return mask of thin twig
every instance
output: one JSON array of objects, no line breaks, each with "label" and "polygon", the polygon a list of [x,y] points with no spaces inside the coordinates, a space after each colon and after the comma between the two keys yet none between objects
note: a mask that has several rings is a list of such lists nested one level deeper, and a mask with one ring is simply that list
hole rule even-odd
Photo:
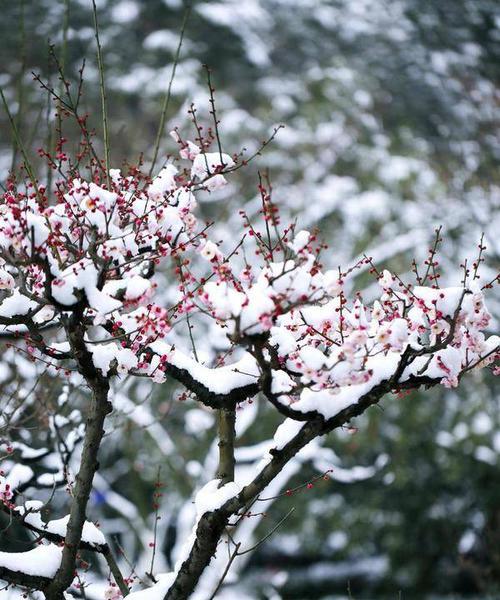
[{"label": "thin twig", "polygon": [[10,123],[15,141],[19,148],[23,157],[25,169],[32,184],[37,197],[39,197],[39,192],[36,179],[29,159],[25,148],[20,137],[18,129],[9,108],[2,88],[0,86],[0,96],[9,121]]},{"label": "thin twig", "polygon": [[97,56],[99,75],[99,80],[101,99],[102,118],[104,145],[104,152],[107,188],[111,190],[109,173],[110,167],[110,160],[109,151],[110,153],[108,126],[106,100],[106,96],[104,70],[99,34],[99,30],[96,5],[95,0],[92,0],[95,36],[97,48]]},{"label": "thin twig", "polygon": [[170,102],[172,87],[178,64],[186,27],[191,10],[191,3],[188,1],[182,23],[177,49],[174,58],[171,75],[166,94],[164,98],[159,124],[156,137],[153,156],[149,172],[149,177],[151,177],[158,157],[159,149],[164,130],[166,117]]},{"label": "thin twig", "polygon": [[[25,19],[25,0],[21,0],[20,5],[20,19],[19,23],[20,29],[20,60],[21,62],[18,81],[18,87],[17,91],[18,99],[18,108],[16,116],[16,125],[18,130],[20,130],[22,125],[22,116],[24,105],[24,95],[23,78],[26,68],[26,42]],[[14,171],[16,164],[18,147],[17,142],[14,142],[12,150],[12,155],[11,170]]]},{"label": "thin twig", "polygon": [[253,551],[257,548],[276,532],[279,527],[284,523],[295,510],[295,507],[292,507],[288,512],[269,532],[260,540],[255,544],[249,548],[241,552],[238,551],[236,555],[241,556]]},{"label": "thin twig", "polygon": [[241,542],[235,544],[235,548],[230,557],[223,573],[217,584],[216,588],[208,600],[214,600],[228,573],[231,566],[235,559],[238,555],[238,551],[241,545]]}]

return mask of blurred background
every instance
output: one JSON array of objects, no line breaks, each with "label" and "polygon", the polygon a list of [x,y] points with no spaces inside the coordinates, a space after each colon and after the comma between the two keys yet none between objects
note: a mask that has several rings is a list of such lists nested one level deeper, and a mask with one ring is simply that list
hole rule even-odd
[{"label": "blurred background", "polygon": [[[221,193],[204,197],[199,208],[204,217],[217,219],[219,238],[231,242],[231,233],[239,230],[235,215],[243,205],[250,214],[259,212],[257,169],[269,169],[276,200],[286,218],[297,218],[300,229],[318,227],[330,248],[324,258],[328,266],[351,265],[367,251],[375,263],[408,274],[412,258],[424,260],[436,227],[443,224],[442,281],[458,281],[461,262],[474,258],[482,231],[487,249],[483,278],[494,278],[500,255],[500,3],[496,0],[258,0],[192,1],[189,12],[181,0],[99,0],[98,7],[107,83],[113,165],[151,158],[162,106],[168,86],[184,20],[185,28],[167,119],[166,132],[175,126],[193,139],[186,110],[194,102],[202,122],[210,110],[204,64],[211,66],[224,151],[252,153],[279,123],[286,125],[257,161],[239,173]],[[330,436],[318,456],[306,455],[281,484],[292,489],[332,467],[330,481],[318,480],[312,489],[276,500],[254,527],[258,540],[294,506],[295,511],[274,534],[251,555],[226,597],[306,599],[335,598],[500,598],[500,419],[498,390],[485,370],[468,378],[458,391],[436,390],[385,400],[356,423],[359,429]],[[185,503],[208,476],[213,455],[213,416],[190,403],[171,403],[178,391],[165,384],[155,391],[147,408],[140,384],[127,384],[117,396],[114,424],[126,432],[106,439],[92,508],[140,570],[153,522],[152,498],[159,464],[163,486],[160,566],[168,568],[186,524]],[[48,141],[55,121],[46,93],[33,81],[32,70],[57,87],[57,74],[47,48],[53,42],[68,78],[74,82],[85,57],[83,105],[97,129],[101,127],[91,0],[3,0],[0,24],[0,80],[24,140],[36,160],[36,149]],[[243,466],[280,419],[262,403],[241,408],[240,461]],[[0,113],[0,167],[2,182],[16,160],[5,112]],[[355,282],[368,300],[374,293],[366,273],[360,271]],[[160,157],[175,151],[175,142],[164,135]],[[489,309],[499,317],[499,298],[489,299]]]}]

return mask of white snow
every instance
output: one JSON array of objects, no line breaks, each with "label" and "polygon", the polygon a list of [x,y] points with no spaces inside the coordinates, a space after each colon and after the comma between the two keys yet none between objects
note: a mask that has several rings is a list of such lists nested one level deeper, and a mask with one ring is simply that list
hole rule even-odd
[{"label": "white snow", "polygon": [[221,481],[218,479],[213,479],[206,484],[196,495],[195,499],[195,503],[197,514],[200,517],[207,512],[212,512],[219,508],[230,499],[238,495],[241,490],[238,484],[234,482],[230,482],[220,487],[219,486]]},{"label": "white snow", "polygon": [[107,344],[87,344],[87,348],[92,355],[93,362],[95,367],[101,370],[104,375],[107,375],[110,369],[111,364],[116,358],[118,351],[117,345],[113,343]]},{"label": "white snow", "polygon": [[[52,520],[45,523],[41,520],[40,512],[44,505],[39,501],[28,501],[22,506],[16,508],[17,512],[24,516],[24,519],[27,523],[41,531],[46,531],[60,536],[63,538],[66,536],[67,526],[69,519],[69,515],[56,520]],[[102,546],[106,544],[106,540],[102,532],[91,522],[85,521],[83,526],[82,537],[82,541],[95,546]]]},{"label": "white snow", "polygon": [[34,472],[30,467],[17,463],[11,468],[6,477],[0,475],[0,496],[5,496],[10,499],[11,494],[17,490],[22,485],[28,482],[32,479]]},{"label": "white snow", "polygon": [[149,348],[159,356],[166,355],[169,363],[180,369],[187,370],[194,380],[200,383],[210,391],[215,394],[228,394],[234,390],[256,382],[259,375],[259,370],[256,361],[249,353],[245,353],[239,361],[231,364],[215,368],[208,368],[192,359],[177,348],[173,348],[169,345],[162,341],[157,341],[150,344]]},{"label": "white snow", "polygon": [[174,191],[176,187],[175,176],[177,173],[177,169],[173,164],[169,164],[163,168],[153,180],[148,189],[148,195],[154,199],[161,199],[163,195]]},{"label": "white snow", "polygon": [[149,280],[144,278],[137,275],[133,275],[127,282],[125,297],[126,300],[135,300],[141,296],[150,288],[151,284]]},{"label": "white snow", "polygon": [[310,233],[305,230],[300,230],[295,236],[293,240],[289,245],[292,250],[296,253],[300,252],[309,242],[310,237]]},{"label": "white snow", "polygon": [[223,167],[224,169],[234,166],[234,162],[228,154],[216,152],[211,153],[201,153],[194,157],[191,173],[192,177],[198,177],[202,179],[215,173],[218,168]]},{"label": "white snow", "polygon": [[94,309],[100,314],[107,314],[122,307],[122,303],[97,288],[98,276],[98,272],[96,267],[88,258],[71,265],[59,273],[56,273],[57,277],[53,282],[51,286],[53,296],[59,303],[70,306],[78,301],[75,291],[81,290],[85,291],[90,307]]},{"label": "white snow", "polygon": [[50,578],[54,576],[61,562],[62,548],[52,544],[43,544],[29,551],[16,553],[0,552],[0,566],[13,571],[35,576],[40,576]]},{"label": "white snow", "polygon": [[0,317],[11,318],[15,316],[23,316],[34,310],[38,307],[37,303],[22,294],[16,289],[14,289],[9,297],[5,298],[0,305]]},{"label": "white snow", "polygon": [[135,591],[131,593],[127,596],[127,600],[163,600],[166,593],[175,580],[176,573],[168,573],[156,575],[157,583],[147,589]]},{"label": "white snow", "polygon": [[281,370],[272,370],[272,377],[271,394],[280,394],[290,392],[295,386],[295,385],[292,379],[285,371]]},{"label": "white snow", "polygon": [[232,498],[238,495],[242,488],[235,482],[230,482],[220,487],[221,479],[213,479],[200,489],[196,495],[194,501],[196,513],[196,518],[191,533],[184,542],[177,558],[175,568],[175,573],[177,573],[187,557],[196,538],[196,532],[198,523],[200,519],[205,513],[215,511]]},{"label": "white snow", "polygon": [[300,431],[304,424],[302,421],[295,420],[290,418],[288,418],[279,425],[275,432],[274,437],[275,449],[280,450],[289,442],[294,438],[296,434]]},{"label": "white snow", "polygon": [[460,287],[453,287],[437,289],[426,287],[417,286],[413,288],[413,292],[417,298],[423,299],[427,307],[431,308],[435,306],[436,309],[443,313],[444,316],[453,316],[457,308],[464,293],[464,288]]}]

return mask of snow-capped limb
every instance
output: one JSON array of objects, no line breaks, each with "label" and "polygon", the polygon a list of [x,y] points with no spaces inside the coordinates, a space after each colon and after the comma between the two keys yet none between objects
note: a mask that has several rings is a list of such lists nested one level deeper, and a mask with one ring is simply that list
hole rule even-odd
[{"label": "snow-capped limb", "polygon": [[[42,502],[38,501],[28,501],[23,505],[14,507],[9,512],[16,521],[27,529],[36,533],[49,541],[59,544],[66,538],[68,516],[61,519],[43,522],[40,516],[40,512],[44,506]],[[80,548],[103,553],[107,552],[107,544],[103,534],[93,523],[86,521],[83,526],[81,539],[79,544]],[[4,511],[8,510],[4,507]]]},{"label": "snow-capped limb", "polygon": [[[242,488],[240,492],[226,502],[218,509],[205,513],[197,522],[196,537],[188,556],[178,571],[175,580],[164,597],[165,600],[180,600],[188,597],[192,593],[201,574],[212,558],[220,538],[230,518],[257,498],[258,496],[292,458],[313,439],[326,434],[349,423],[352,419],[362,414],[368,408],[379,401],[393,389],[392,382],[387,381],[375,386],[358,399],[357,403],[352,404],[327,421],[322,416],[314,416],[307,420],[291,438],[286,438],[286,443],[281,447],[270,449],[271,459],[250,483]],[[413,377],[402,386],[406,389],[415,389],[422,385],[434,386],[438,384],[440,380],[432,380],[426,377]]]},{"label": "snow-capped limb", "polygon": [[127,597],[131,600],[161,600],[171,584],[175,576],[174,573],[164,573],[156,576],[156,582],[149,588],[133,592]]},{"label": "snow-capped limb", "polygon": [[[61,545],[64,544],[67,534],[69,515],[61,519],[49,521],[45,523],[40,519],[40,512],[43,507],[43,503],[38,501],[30,501],[21,506],[9,506],[4,503],[0,507],[19,525],[36,534],[40,538],[52,543],[48,546],[38,546],[33,550],[19,554],[19,564],[24,574],[41,577],[38,589],[46,589],[60,567],[62,555]],[[78,550],[89,550],[103,555],[118,586],[124,596],[128,594],[129,589],[118,566],[111,550],[102,533],[92,522],[84,521],[81,537],[78,546]],[[5,572],[2,578],[11,583],[18,583],[17,574]],[[35,565],[40,565],[39,571],[35,572],[32,564],[28,562],[30,571],[23,566],[25,560],[36,559],[40,554],[40,560],[35,560]],[[2,562],[3,553],[0,553],[0,566],[13,565],[15,556],[8,557]],[[47,555],[47,550],[42,553],[41,549],[52,549],[57,547],[57,554],[53,551]]]},{"label": "snow-capped limb", "polygon": [[[417,381],[456,385],[463,372],[488,359],[498,350],[498,339],[485,340],[481,333],[472,334],[476,326],[482,327],[489,317],[484,307],[482,297],[462,288],[435,290],[427,288],[416,288],[418,294],[405,299],[407,314],[405,319],[399,317],[399,307],[395,312],[389,300],[385,300],[385,311],[375,307],[371,310],[371,323],[369,314],[361,304],[355,302],[349,321],[343,321],[337,332],[331,327],[329,314],[327,335],[320,330],[325,317],[321,306],[305,308],[300,312],[300,319],[294,319],[292,310],[290,315],[279,316],[270,332],[249,339],[250,351],[256,358],[261,374],[260,380],[261,390],[270,402],[285,416],[302,421],[319,416],[327,421],[345,408],[355,403],[377,385],[385,384],[388,390],[407,387],[414,388]],[[390,274],[385,274],[382,284],[388,290],[391,284]],[[427,326],[429,330],[429,343],[424,343],[422,338]],[[423,294],[429,300],[428,306],[421,298]]]},{"label": "snow-capped limb", "polygon": [[245,353],[242,358],[234,363],[210,369],[191,358],[185,353],[162,342],[158,341],[149,345],[150,350],[159,358],[164,357],[162,364],[163,372],[176,380],[194,394],[197,400],[212,408],[229,408],[259,393],[260,387],[258,380],[259,372],[256,361],[249,353]]},{"label": "snow-capped limb", "polygon": [[[334,409],[323,407],[319,404],[315,410],[303,411],[297,409],[301,402],[283,403],[280,397],[291,393],[294,379],[297,387],[309,392],[307,381],[297,379],[302,374],[289,367],[284,369],[278,355],[279,348],[271,344],[271,335],[248,336],[247,343],[251,342],[250,351],[258,362],[261,374],[259,382],[266,397],[287,417],[306,422],[303,426],[294,427],[291,434],[270,451],[272,457],[255,479],[221,507],[204,515],[197,522],[196,538],[186,559],[182,565],[172,586],[165,596],[165,600],[175,600],[189,596],[204,569],[209,563],[229,518],[254,500],[292,457],[313,439],[345,425],[395,389],[415,389],[421,386],[435,386],[442,382],[443,374],[452,369],[441,359],[443,367],[433,368],[429,357],[444,356],[444,352],[456,345],[457,326],[468,320],[480,319],[480,299],[462,311],[466,292],[462,290],[456,294],[453,290],[450,295],[455,297],[450,308],[443,309],[442,314],[448,322],[448,332],[425,346],[413,339],[413,346],[408,337],[404,347],[389,354],[386,349],[383,361],[384,369],[376,373],[374,369],[364,381],[359,383],[353,382],[340,389],[340,394],[345,393],[347,397],[342,403],[333,403]],[[314,380],[326,366],[328,355],[314,354],[315,366],[307,377]],[[498,341],[493,340],[490,344],[481,342],[480,348],[490,354],[498,351]],[[362,323],[362,307],[355,308],[354,318]],[[456,367],[459,372],[468,365],[460,359]],[[419,305],[425,315],[432,308]],[[433,295],[446,298],[446,292],[440,291]],[[321,396],[321,390],[313,387],[311,392]],[[395,337],[394,345],[400,347],[401,341]],[[347,327],[343,332],[347,338],[350,332]],[[423,364],[417,362],[428,355]],[[369,357],[365,367],[369,371]],[[315,334],[314,329],[309,331],[309,335]],[[386,277],[383,285],[389,285]],[[363,344],[367,344],[367,338],[363,338]],[[395,317],[394,322],[400,324]]]},{"label": "snow-capped limb", "polygon": [[45,590],[59,567],[61,560],[62,549],[53,544],[42,544],[31,550],[24,552],[15,553],[5,552],[0,552],[0,578],[10,583],[26,588],[37,590]]}]

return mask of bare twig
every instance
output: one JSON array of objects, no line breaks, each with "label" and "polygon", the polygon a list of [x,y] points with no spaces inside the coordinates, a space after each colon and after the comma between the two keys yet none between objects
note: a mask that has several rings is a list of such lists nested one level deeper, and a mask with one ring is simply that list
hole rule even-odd
[{"label": "bare twig", "polygon": [[149,172],[149,176],[151,177],[155,167],[158,156],[161,141],[165,126],[166,117],[170,103],[172,86],[175,78],[176,70],[178,65],[186,27],[191,11],[191,3],[188,1],[184,15],[180,33],[179,40],[172,67],[172,70],[166,94],[164,98],[155,143],[152,161]]},{"label": "bare twig", "polygon": [[103,134],[104,150],[104,154],[107,188],[111,190],[109,173],[110,167],[110,151],[108,125],[107,114],[107,106],[104,71],[104,66],[102,57],[102,53],[99,34],[97,11],[95,0],[92,0],[93,11],[94,27],[97,50],[97,57],[99,76],[99,80],[101,99]]}]

